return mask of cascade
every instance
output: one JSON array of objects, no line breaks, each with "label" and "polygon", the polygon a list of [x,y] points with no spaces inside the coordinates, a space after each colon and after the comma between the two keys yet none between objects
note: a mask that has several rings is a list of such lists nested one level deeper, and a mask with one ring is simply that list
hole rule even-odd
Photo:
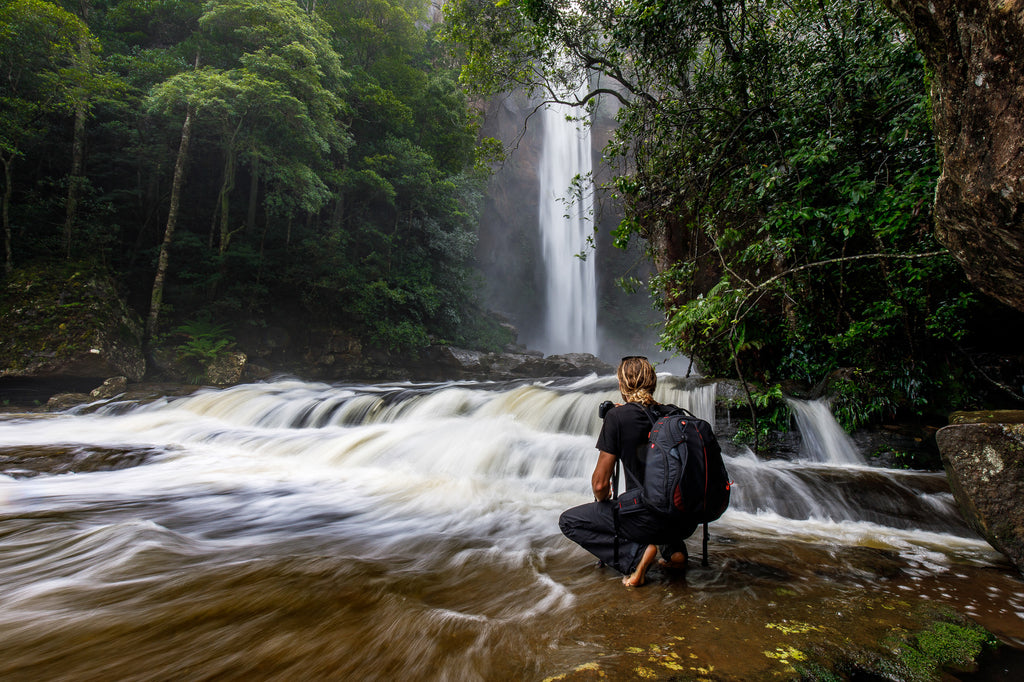
[{"label": "cascade", "polygon": [[[895,471],[835,462],[804,432],[808,453],[798,461],[764,460],[747,451],[727,453],[726,465],[735,484],[730,509],[711,528],[710,567],[693,566],[682,577],[655,573],[652,585],[621,600],[618,580],[560,534],[557,523],[561,510],[590,500],[600,402],[619,398],[614,375],[525,381],[333,385],[285,379],[152,400],[111,399],[63,412],[0,415],[0,601],[0,679],[138,679],[196,677],[464,680],[541,679],[600,660],[610,679],[635,679],[637,664],[606,653],[636,647],[647,660],[660,635],[609,628],[604,614],[623,610],[628,620],[665,622],[668,632],[687,632],[685,659],[720,670],[730,679],[774,678],[780,622],[821,640],[871,637],[878,618],[902,616],[910,600],[959,608],[1006,640],[1024,643],[1024,586],[1015,570],[962,521],[942,472]],[[714,421],[717,387],[662,374],[655,397]],[[815,411],[811,425],[829,424],[818,403],[793,407]],[[692,628],[695,613],[705,626]]]},{"label": "cascade", "polygon": [[576,257],[587,252],[593,200],[591,174],[592,168],[590,127],[572,119],[580,113],[565,105],[551,104],[542,111],[543,137],[539,174],[539,227],[545,271],[545,321],[542,338],[536,345],[546,353],[586,352],[594,354],[598,353],[595,259]]},{"label": "cascade", "polygon": [[860,454],[852,440],[845,432],[832,415],[829,404],[823,400],[807,401],[795,399],[787,400],[794,413],[804,444],[802,448],[803,457],[819,463],[835,465],[849,465],[866,464],[864,457]]}]

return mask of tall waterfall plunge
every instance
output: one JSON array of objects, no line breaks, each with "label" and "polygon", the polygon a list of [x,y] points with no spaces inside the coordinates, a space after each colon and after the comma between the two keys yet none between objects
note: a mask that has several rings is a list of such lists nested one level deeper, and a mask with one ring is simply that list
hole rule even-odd
[{"label": "tall waterfall plunge", "polygon": [[547,353],[584,352],[598,354],[596,280],[594,259],[576,257],[587,252],[593,198],[591,174],[592,169],[590,128],[573,119],[579,113],[564,105],[551,104],[542,111],[543,137],[539,174],[539,227],[545,271],[545,304],[546,316],[540,348]]}]

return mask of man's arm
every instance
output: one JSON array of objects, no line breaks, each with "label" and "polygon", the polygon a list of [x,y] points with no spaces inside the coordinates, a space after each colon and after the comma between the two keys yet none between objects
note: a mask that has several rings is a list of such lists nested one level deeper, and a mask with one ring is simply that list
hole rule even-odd
[{"label": "man's arm", "polygon": [[611,480],[614,470],[614,465],[616,460],[616,456],[610,453],[604,451],[600,451],[598,461],[592,476],[592,489],[596,499],[600,501],[609,499],[611,496]]}]

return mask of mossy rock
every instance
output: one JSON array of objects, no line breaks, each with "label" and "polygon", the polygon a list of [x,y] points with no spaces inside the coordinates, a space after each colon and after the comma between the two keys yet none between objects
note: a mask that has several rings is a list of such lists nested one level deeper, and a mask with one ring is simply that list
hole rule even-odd
[{"label": "mossy rock", "polygon": [[1024,410],[989,410],[985,411],[960,411],[952,413],[949,418],[949,423],[954,425],[959,424],[1019,424],[1024,423]]},{"label": "mossy rock", "polygon": [[996,549],[1003,553],[1024,573],[1024,510],[1019,503],[1024,490],[1024,424],[1003,423],[968,423],[946,426],[937,432],[936,439],[943,461],[951,491],[965,520]]},{"label": "mossy rock", "polygon": [[0,377],[105,377],[121,375],[133,381],[140,381],[146,371],[142,346],[143,328],[140,320],[127,306],[119,295],[110,275],[101,268],[74,263],[28,265],[15,271],[0,285],[0,325],[3,341],[0,345]]},{"label": "mossy rock", "polygon": [[815,651],[813,659],[799,669],[799,679],[805,682],[841,680],[899,680],[903,682],[935,682],[947,678],[944,674],[971,672],[976,670],[982,656],[1001,645],[994,635],[975,623],[948,609],[933,612],[931,622],[919,631],[911,632],[899,629],[894,630],[875,648],[845,650],[840,647],[828,647]]}]

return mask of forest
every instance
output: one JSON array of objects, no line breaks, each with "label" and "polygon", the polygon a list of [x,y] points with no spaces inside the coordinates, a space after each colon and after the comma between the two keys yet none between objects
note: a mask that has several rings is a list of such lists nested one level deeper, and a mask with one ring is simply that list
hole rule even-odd
[{"label": "forest", "polygon": [[472,264],[477,207],[488,173],[477,154],[478,117],[457,83],[455,65],[440,46],[423,0],[213,0],[83,0],[79,1],[5,0],[0,5],[0,155],[3,165],[4,272],[9,277],[19,270],[71,266],[111,272],[131,306],[147,321],[147,337],[158,342],[176,329],[237,330],[273,322],[298,328],[310,320],[342,326],[364,342],[390,351],[409,351],[439,340],[472,346],[494,345],[496,324],[478,308]]},{"label": "forest", "polygon": [[535,101],[570,101],[584,117],[603,102],[617,105],[617,130],[602,155],[614,173],[602,191],[622,212],[615,244],[642,243],[658,273],[647,282],[623,276],[624,288],[647,288],[664,317],[661,345],[694,359],[703,373],[757,383],[756,399],[766,403],[791,383],[829,387],[844,425],[995,403],[1020,405],[1024,375],[1014,341],[1021,315],[979,293],[934,235],[933,197],[941,163],[933,131],[928,69],[911,35],[881,3],[856,1],[632,0],[452,0],[440,11],[421,0],[77,0],[0,0],[0,148],[5,278],[39,269],[91,268],[112,274],[123,296],[145,321],[148,341],[157,344],[178,330],[334,324],[376,349],[412,354],[434,342],[496,350],[510,339],[480,299],[474,256],[480,203],[498,148],[478,134],[483,101],[505,92],[524,92]]}]

